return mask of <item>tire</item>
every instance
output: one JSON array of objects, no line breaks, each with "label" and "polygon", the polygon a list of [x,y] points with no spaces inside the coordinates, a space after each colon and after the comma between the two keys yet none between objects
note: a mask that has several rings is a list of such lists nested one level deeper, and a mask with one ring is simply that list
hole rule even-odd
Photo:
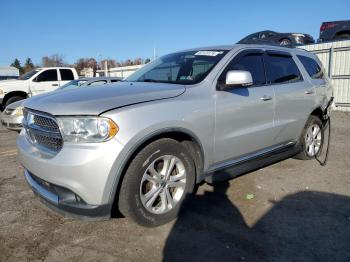
[{"label": "tire", "polygon": [[[120,211],[125,217],[130,218],[142,226],[153,227],[164,224],[176,218],[185,199],[193,193],[195,182],[195,171],[194,162],[190,154],[182,144],[172,139],[164,138],[151,143],[141,150],[132,161],[127,169],[120,188],[118,206]],[[166,163],[172,163],[176,163],[170,172],[165,172]]]},{"label": "tire", "polygon": [[[304,128],[300,138],[299,141],[302,151],[294,157],[303,160],[309,160],[314,158],[318,155],[319,155],[322,150],[323,145],[324,141],[324,132],[322,128],[322,123],[320,119],[316,116],[311,115],[308,120]],[[310,131],[313,133],[311,141],[310,139],[311,135]],[[313,153],[312,151],[312,147],[314,151]],[[317,131],[316,126],[319,130]]]},{"label": "tire", "polygon": [[281,39],[279,43],[281,47],[282,46],[290,46],[291,45],[291,41],[289,39],[285,38],[286,39]]},{"label": "tire", "polygon": [[23,97],[19,96],[13,96],[8,99],[7,100],[5,104],[5,108],[9,105],[13,103],[24,99]]}]

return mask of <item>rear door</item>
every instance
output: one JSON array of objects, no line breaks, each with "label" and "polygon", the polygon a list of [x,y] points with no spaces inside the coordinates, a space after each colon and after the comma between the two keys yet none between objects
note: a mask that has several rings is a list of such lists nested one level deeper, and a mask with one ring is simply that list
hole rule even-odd
[{"label": "rear door", "polygon": [[263,59],[264,52],[261,50],[246,50],[236,55],[233,59],[220,75],[218,82],[224,81],[229,70],[243,70],[248,71],[252,74],[253,82],[253,86],[247,87],[237,87],[223,91],[216,91],[216,106],[215,149],[214,159],[217,163],[229,161],[244,155],[263,149],[272,145],[272,137],[274,130],[273,118],[274,106],[274,94],[273,87],[266,84],[266,80]]},{"label": "rear door", "polygon": [[48,69],[40,71],[40,74],[33,79],[30,84],[30,89],[31,95],[35,95],[43,93],[52,91],[58,88],[59,86],[58,74],[58,70],[56,69]]},{"label": "rear door", "polygon": [[279,143],[288,142],[292,140],[298,140],[302,130],[309,115],[315,106],[315,92],[314,88],[310,82],[305,80],[296,63],[296,58],[292,56],[289,52],[282,51],[268,50],[264,58],[267,75],[267,79],[268,83],[274,86],[275,94],[275,125],[276,127],[273,139],[275,143]]},{"label": "rear door", "polygon": [[60,86],[61,86],[73,80],[74,80],[74,75],[71,69],[59,69],[60,75]]}]

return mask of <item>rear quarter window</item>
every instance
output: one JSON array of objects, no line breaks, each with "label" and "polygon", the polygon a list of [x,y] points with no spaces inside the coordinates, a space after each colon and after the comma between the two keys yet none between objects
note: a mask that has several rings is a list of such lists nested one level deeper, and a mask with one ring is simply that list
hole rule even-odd
[{"label": "rear quarter window", "polygon": [[60,69],[61,79],[63,81],[67,81],[74,80],[74,76],[72,70],[68,69]]},{"label": "rear quarter window", "polygon": [[316,79],[323,79],[324,77],[324,73],[321,66],[318,63],[318,62],[313,59],[312,58],[300,55],[297,55],[298,58],[303,65],[305,69],[311,78]]}]

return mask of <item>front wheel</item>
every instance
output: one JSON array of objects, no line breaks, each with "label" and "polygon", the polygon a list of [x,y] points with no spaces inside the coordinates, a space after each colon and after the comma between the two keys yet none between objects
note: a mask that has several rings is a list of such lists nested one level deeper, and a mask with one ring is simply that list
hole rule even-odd
[{"label": "front wheel", "polygon": [[299,142],[301,146],[302,150],[297,156],[296,154],[296,158],[300,159],[305,160],[311,159],[318,156],[319,155],[321,151],[323,146],[324,138],[323,126],[321,120],[317,117],[312,115],[309,118],[303,131]]},{"label": "front wheel", "polygon": [[136,222],[141,225],[150,227],[164,224],[176,218],[180,210],[182,203],[187,196],[192,194],[195,182],[195,172],[194,163],[190,155],[184,146],[180,143],[172,139],[160,139],[148,145],[137,154],[130,164],[126,172],[120,189],[118,205],[120,211],[124,216],[132,218]]},{"label": "front wheel", "polygon": [[24,99],[23,97],[19,96],[15,96],[11,97],[7,100],[5,104],[5,108],[9,105],[13,103]]}]

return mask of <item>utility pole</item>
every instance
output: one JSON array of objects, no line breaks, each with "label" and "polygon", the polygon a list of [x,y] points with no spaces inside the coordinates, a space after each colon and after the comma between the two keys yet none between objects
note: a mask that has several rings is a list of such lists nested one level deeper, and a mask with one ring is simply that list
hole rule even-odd
[{"label": "utility pole", "polygon": [[104,65],[105,72],[105,76],[108,76],[108,67],[107,69],[108,65],[107,61],[108,63],[107,59],[103,62],[105,62],[105,67]]},{"label": "utility pole", "polygon": [[103,67],[102,64],[102,55],[101,54],[97,55],[99,56],[99,62],[101,71]]}]

